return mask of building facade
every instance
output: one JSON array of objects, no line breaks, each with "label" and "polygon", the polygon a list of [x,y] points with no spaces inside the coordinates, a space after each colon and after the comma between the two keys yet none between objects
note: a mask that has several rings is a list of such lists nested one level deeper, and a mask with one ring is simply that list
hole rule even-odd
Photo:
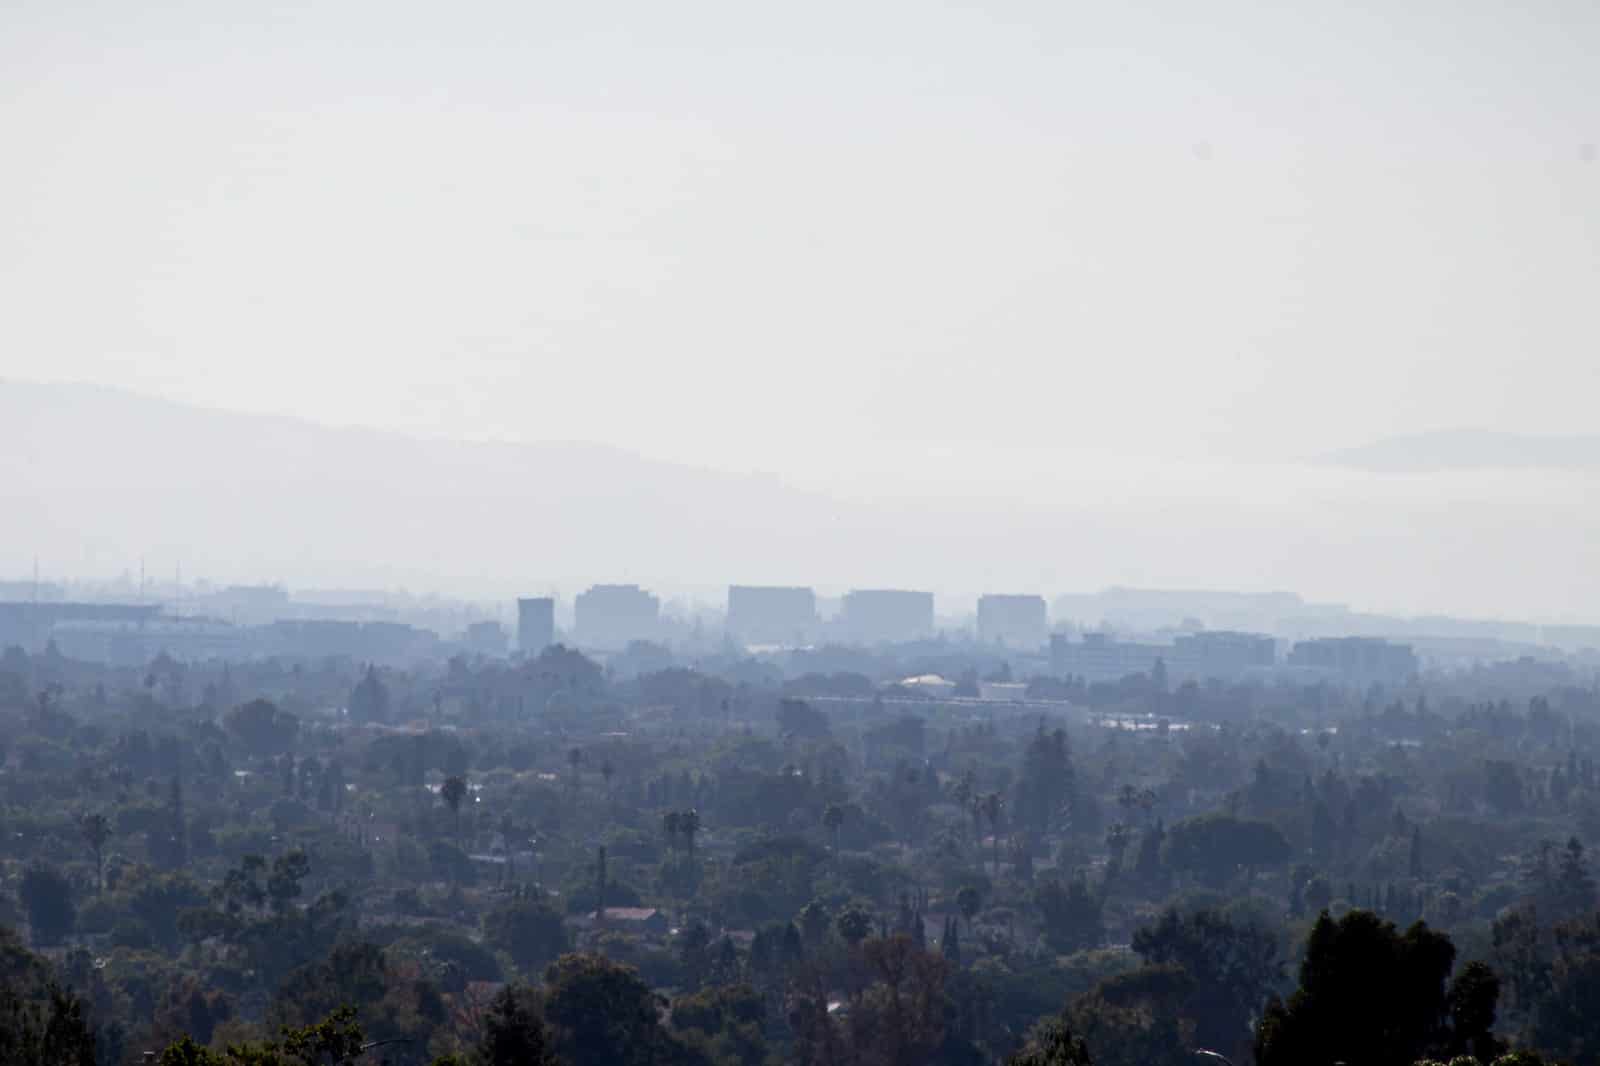
[{"label": "building facade", "polygon": [[784,645],[797,646],[809,643],[814,637],[817,624],[816,598],[813,589],[806,587],[778,587],[730,586],[728,592],[726,629],[730,637],[746,644]]},{"label": "building facade", "polygon": [[659,598],[635,585],[596,585],[577,596],[574,604],[577,642],[582,646],[607,650],[621,650],[634,641],[659,639]]},{"label": "building facade", "polygon": [[518,598],[518,624],[517,643],[518,649],[524,656],[533,657],[538,655],[555,641],[554,616],[554,599],[549,597]]},{"label": "building facade", "polygon": [[1401,683],[1418,673],[1419,664],[1413,648],[1409,645],[1392,643],[1384,639],[1363,637],[1315,638],[1295,644],[1288,658],[1289,665],[1333,673],[1350,680],[1361,682]]},{"label": "building facade", "polygon": [[30,651],[43,650],[52,637],[55,626],[67,624],[100,623],[113,624],[127,628],[135,628],[155,622],[162,609],[157,605],[14,601],[0,603],[0,647],[15,645]]},{"label": "building facade", "polygon": [[1153,674],[1158,661],[1170,682],[1219,680],[1236,681],[1254,673],[1270,670],[1276,661],[1276,646],[1271,636],[1223,631],[1205,631],[1178,636],[1173,643],[1123,642],[1106,633],[1087,633],[1076,643],[1059,634],[1050,638],[1051,669],[1054,674],[1079,676],[1091,682],[1117,680],[1135,674]]},{"label": "building facade", "polygon": [[934,632],[934,600],[932,592],[896,590],[851,590],[843,599],[840,622],[847,639],[866,644],[907,642],[931,637]]},{"label": "building facade", "polygon": [[991,594],[979,597],[977,608],[977,638],[980,643],[1034,651],[1044,646],[1048,639],[1048,618],[1046,601],[1039,595],[998,595]]}]

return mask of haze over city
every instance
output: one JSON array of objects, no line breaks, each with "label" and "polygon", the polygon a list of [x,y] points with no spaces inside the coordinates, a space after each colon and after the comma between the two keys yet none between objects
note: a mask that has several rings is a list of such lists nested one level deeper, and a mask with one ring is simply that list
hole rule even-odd
[{"label": "haze over city", "polygon": [[[204,536],[204,501],[156,480],[89,538],[81,520],[102,484],[67,480],[50,506],[17,508],[0,541],[3,570],[114,573],[146,560],[237,580],[319,581],[348,566],[374,582],[466,591],[460,579],[632,575],[695,586],[746,577],[843,585],[879,578],[972,594],[996,586],[1079,592],[1113,584],[1279,588],[1381,609],[1590,619],[1600,573],[1592,438],[1599,207],[1592,4],[1302,13],[1280,5],[1013,6],[1008,14],[894,3],[757,13],[737,4],[563,8],[486,3],[450,20],[426,4],[288,6],[11,4],[0,37],[0,123],[8,130],[0,340],[8,379],[105,385],[188,404],[454,440],[600,443],[652,460],[781,480],[791,534],[739,535],[740,489],[659,522],[666,543],[611,543],[600,516],[513,478],[492,486],[504,505],[470,527],[403,469],[362,469],[387,491],[415,491],[432,527],[416,539],[310,506],[318,463],[273,498],[272,513],[320,537],[321,549]],[[1589,465],[1481,470],[1376,475],[1315,464],[1320,457],[1404,435],[1461,429],[1564,439]],[[54,435],[30,420],[21,448],[60,463],[129,445],[63,416]],[[22,499],[41,467],[7,474],[6,497]]]},{"label": "haze over city", "polygon": [[550,3],[537,0],[5,0],[0,3],[0,1066],[1600,1066],[1600,316],[1600,5],[1591,0],[1424,0],[1386,5],[1244,0]]}]

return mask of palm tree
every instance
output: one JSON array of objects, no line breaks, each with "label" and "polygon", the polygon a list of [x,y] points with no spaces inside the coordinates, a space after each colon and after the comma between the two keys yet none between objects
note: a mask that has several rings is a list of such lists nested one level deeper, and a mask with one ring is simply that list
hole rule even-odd
[{"label": "palm tree", "polygon": [[104,814],[97,812],[83,815],[79,823],[81,834],[94,855],[97,879],[97,894],[103,892],[103,848],[112,835],[110,822]]},{"label": "palm tree", "polygon": [[446,778],[441,787],[440,794],[453,813],[455,824],[456,847],[460,848],[460,807],[468,791],[467,781],[461,776],[451,776]]},{"label": "palm tree", "polygon": [[999,877],[1000,852],[998,826],[1004,812],[1004,799],[999,792],[992,792],[982,798],[982,812],[990,822],[993,842],[995,877]]},{"label": "palm tree", "polygon": [[567,758],[572,770],[569,786],[572,794],[575,807],[580,783],[580,766],[584,757],[582,749],[575,747],[569,750]]},{"label": "palm tree", "polygon": [[826,806],[822,816],[823,823],[833,837],[834,851],[837,856],[839,850],[839,832],[845,820],[845,813],[843,808],[837,804],[830,803]]},{"label": "palm tree", "polygon": [[692,863],[694,856],[695,837],[700,828],[700,818],[696,810],[692,808],[680,813],[680,830],[686,841],[689,857]]}]

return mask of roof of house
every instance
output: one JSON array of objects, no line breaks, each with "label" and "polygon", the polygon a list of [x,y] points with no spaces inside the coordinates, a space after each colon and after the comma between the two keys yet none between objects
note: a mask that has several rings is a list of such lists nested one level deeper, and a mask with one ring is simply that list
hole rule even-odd
[{"label": "roof of house", "polygon": [[661,912],[655,908],[627,907],[606,907],[604,914],[605,920],[626,921],[648,921],[658,916]]}]

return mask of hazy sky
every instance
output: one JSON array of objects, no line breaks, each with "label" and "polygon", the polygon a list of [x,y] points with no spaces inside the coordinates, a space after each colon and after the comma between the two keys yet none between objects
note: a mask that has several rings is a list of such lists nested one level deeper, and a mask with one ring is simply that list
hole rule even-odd
[{"label": "hazy sky", "polygon": [[[1234,482],[1214,465],[1293,459],[1394,434],[1462,425],[1521,432],[1590,433],[1600,367],[1600,5],[1593,3],[989,3],[312,3],[0,1],[0,376],[113,385],[205,405],[455,437],[603,441],[659,458],[785,473],[805,485],[867,496],[910,473],[923,497],[976,490],[1001,458],[1013,500],[1035,477],[1128,551],[1058,580],[1076,589],[1113,581],[1290,586],[1358,603],[1585,615],[1600,587],[1600,503],[1585,499],[1593,478],[1418,481],[1342,474],[1336,482],[1274,468]],[[1201,499],[1215,550],[1195,560],[1171,539]],[[983,588],[990,572],[943,553],[968,587]],[[1145,456],[1113,471],[1084,456]],[[1536,581],[1515,572],[1529,558],[1546,567]]]},{"label": "hazy sky", "polygon": [[0,283],[5,370],[22,378],[103,382],[207,404],[454,435],[601,440],[693,461],[822,466],[856,443],[1086,444],[1153,454],[1300,455],[1401,431],[1460,425],[1575,432],[1592,426],[1600,268],[1600,6],[1592,3],[1212,4],[650,3],[92,3],[10,0],[0,8]]}]

